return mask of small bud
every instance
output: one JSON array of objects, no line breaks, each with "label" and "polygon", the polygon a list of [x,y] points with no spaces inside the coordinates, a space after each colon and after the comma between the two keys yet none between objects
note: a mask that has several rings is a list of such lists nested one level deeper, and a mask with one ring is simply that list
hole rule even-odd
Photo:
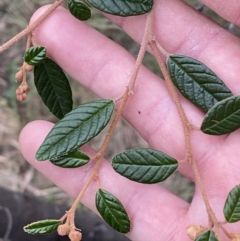
[{"label": "small bud", "polygon": [[187,229],[187,233],[189,237],[193,240],[194,240],[202,233],[207,230],[207,228],[202,226],[198,226],[190,225]]},{"label": "small bud", "polygon": [[240,241],[240,234],[232,233],[230,234],[232,237],[231,241]]},{"label": "small bud", "polygon": [[24,65],[24,69],[29,72],[33,70],[33,66],[28,64],[29,63],[25,63]]},{"label": "small bud", "polygon": [[71,230],[68,236],[71,241],[81,241],[82,237],[82,233],[80,233],[80,232],[75,230]]},{"label": "small bud", "polygon": [[25,101],[27,97],[28,96],[24,93],[20,96],[22,96],[22,101]]},{"label": "small bud", "polygon": [[60,236],[64,236],[69,234],[70,230],[70,226],[69,225],[65,223],[66,224],[59,225],[57,231]]},{"label": "small bud", "polygon": [[22,92],[21,88],[18,88],[15,93],[17,94],[15,95],[21,95],[22,93]]},{"label": "small bud", "polygon": [[23,99],[21,94],[19,95],[16,96],[16,97],[18,101],[22,101]]},{"label": "small bud", "polygon": [[23,78],[23,73],[21,68],[15,75],[15,79],[18,81],[21,81]]},{"label": "small bud", "polygon": [[23,84],[22,86],[21,84],[22,90],[24,93],[31,91],[30,90],[30,89],[27,84]]}]

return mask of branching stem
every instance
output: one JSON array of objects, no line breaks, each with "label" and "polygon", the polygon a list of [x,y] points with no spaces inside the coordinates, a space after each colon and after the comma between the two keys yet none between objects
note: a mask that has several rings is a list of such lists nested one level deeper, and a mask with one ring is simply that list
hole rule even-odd
[{"label": "branching stem", "polygon": [[0,47],[0,53],[7,49],[12,45],[18,41],[25,36],[29,34],[43,22],[54,10],[62,4],[65,0],[57,0],[59,1],[55,1],[42,15],[30,25],[28,26],[23,30],[11,39],[5,43],[1,46]]},{"label": "branching stem", "polygon": [[124,108],[131,93],[133,88],[136,81],[137,75],[139,71],[147,47],[149,43],[150,30],[152,29],[153,18],[153,14],[151,11],[147,16],[145,30],[140,50],[139,51],[137,59],[134,67],[133,72],[128,85],[121,100],[119,107],[109,128],[108,132],[98,153],[91,159],[96,161],[94,168],[80,192],[73,204],[71,208],[68,212],[68,218],[70,226],[74,225],[74,218],[76,209],[82,197],[92,181],[96,178],[98,178],[98,173],[102,159],[104,156],[106,150],[111,138],[117,124],[120,118]]},{"label": "branching stem", "polygon": [[[225,234],[226,235],[230,238],[231,238],[231,236],[222,225],[220,225],[217,219],[215,214],[212,209],[207,196],[198,168],[196,162],[193,157],[192,150],[190,135],[190,131],[192,130],[191,125],[190,125],[183,108],[179,100],[179,98],[174,85],[172,81],[169,73],[164,62],[158,47],[159,46],[153,38],[153,39],[150,44],[151,48],[156,59],[159,65],[166,82],[168,88],[171,96],[175,104],[183,126],[185,140],[186,152],[186,160],[191,164],[195,179],[203,198],[208,216],[209,218],[209,225],[211,230],[213,223],[216,228],[221,228]],[[220,241],[220,237],[218,237],[219,241]],[[164,54],[165,56],[165,51]]]}]

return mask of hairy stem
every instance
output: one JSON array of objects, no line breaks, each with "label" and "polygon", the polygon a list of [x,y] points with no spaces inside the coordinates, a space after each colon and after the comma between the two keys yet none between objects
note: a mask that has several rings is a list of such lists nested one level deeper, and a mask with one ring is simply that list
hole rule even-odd
[{"label": "hairy stem", "polygon": [[74,225],[74,221],[75,211],[82,197],[92,181],[93,180],[97,177],[101,162],[111,138],[117,124],[120,118],[124,108],[135,84],[138,72],[142,63],[143,58],[146,51],[147,46],[149,43],[150,32],[152,28],[153,16],[152,12],[150,12],[147,16],[146,24],[143,38],[140,50],[139,51],[138,55],[130,80],[126,90],[122,98],[118,109],[110,126],[107,134],[100,149],[96,155],[91,159],[96,161],[94,168],[91,174],[88,178],[68,213],[69,217],[70,225]]},{"label": "hairy stem", "polygon": [[179,98],[174,85],[172,81],[169,73],[164,62],[158,47],[158,46],[153,38],[150,44],[151,48],[156,59],[160,67],[164,77],[171,96],[175,104],[181,120],[184,131],[186,150],[187,151],[186,156],[187,161],[191,164],[195,178],[195,180],[199,188],[203,198],[208,216],[209,216],[209,224],[211,227],[213,223],[216,227],[220,227],[228,237],[232,237],[228,233],[222,226],[223,225],[218,225],[218,221],[215,214],[212,209],[207,196],[198,168],[196,162],[193,157],[191,144],[190,133],[191,129],[187,118],[185,113],[179,100]]},{"label": "hairy stem", "polygon": [[174,85],[172,81],[169,73],[163,60],[160,52],[156,43],[154,39],[150,42],[150,44],[151,48],[156,59],[158,63],[164,77],[171,96],[177,108],[183,127],[184,131],[185,143],[187,152],[186,155],[187,160],[190,161],[190,157],[192,156],[192,150],[190,140],[190,134],[189,123],[184,111],[180,102]]},{"label": "hairy stem", "polygon": [[59,1],[55,1],[42,15],[30,25],[23,30],[11,39],[5,43],[1,46],[0,47],[0,53],[7,49],[16,42],[20,40],[22,38],[28,34],[29,34],[45,20],[54,10],[62,4],[65,0],[57,0]]}]

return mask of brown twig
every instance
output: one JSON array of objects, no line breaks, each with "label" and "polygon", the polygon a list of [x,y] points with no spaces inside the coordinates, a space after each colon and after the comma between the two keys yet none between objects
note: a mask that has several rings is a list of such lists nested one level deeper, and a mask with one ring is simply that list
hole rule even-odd
[{"label": "brown twig", "polygon": [[192,152],[190,140],[190,135],[189,122],[187,118],[180,102],[176,91],[171,79],[170,75],[162,58],[159,50],[155,40],[154,41],[154,37],[150,43],[151,48],[156,59],[158,63],[164,77],[171,96],[175,104],[181,120],[183,127],[184,131],[185,143],[187,152],[186,154],[186,158],[189,162],[190,159],[188,159],[192,156]]},{"label": "brown twig", "polygon": [[190,133],[191,129],[187,118],[183,108],[179,100],[179,98],[174,85],[172,81],[169,73],[164,62],[158,47],[158,46],[153,38],[150,44],[151,48],[156,59],[160,67],[166,82],[167,86],[178,111],[182,124],[184,131],[185,143],[187,152],[186,154],[186,158],[191,165],[195,178],[195,180],[199,188],[202,195],[203,199],[209,219],[209,225],[211,229],[213,223],[216,228],[220,227],[227,237],[231,238],[231,236],[223,226],[219,224],[215,214],[212,209],[205,190],[196,162],[193,157],[191,144]]},{"label": "brown twig", "polygon": [[22,38],[28,34],[29,34],[45,20],[54,10],[62,4],[65,0],[57,0],[59,1],[55,1],[43,14],[30,25],[11,39],[5,43],[1,46],[0,47],[0,53],[7,49],[16,42],[20,40]]},{"label": "brown twig", "polygon": [[99,168],[107,147],[110,141],[111,137],[120,118],[122,113],[130,94],[132,93],[132,88],[133,88],[136,81],[137,75],[143,59],[147,46],[149,42],[149,35],[150,31],[148,31],[152,28],[153,16],[152,12],[150,12],[147,17],[145,30],[142,43],[139,52],[132,75],[127,88],[121,100],[120,106],[119,107],[110,126],[107,134],[99,151],[91,160],[96,160],[96,162],[94,166],[94,169],[84,185],[76,199],[73,204],[71,208],[68,212],[69,217],[70,225],[74,225],[74,221],[75,211],[82,197],[89,186],[93,179],[97,177]]}]

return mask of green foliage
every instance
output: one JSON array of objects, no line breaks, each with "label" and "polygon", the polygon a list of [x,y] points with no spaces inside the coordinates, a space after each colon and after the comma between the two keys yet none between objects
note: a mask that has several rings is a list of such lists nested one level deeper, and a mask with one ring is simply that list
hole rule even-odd
[{"label": "green foliage", "polygon": [[238,185],[232,189],[228,195],[228,196],[225,203],[224,208],[224,215],[226,219],[227,222],[231,223],[236,222],[240,220],[240,185]]},{"label": "green foliage", "polygon": [[56,124],[47,136],[37,152],[36,159],[40,161],[51,159],[65,155],[77,149],[81,146],[89,141],[94,137],[99,134],[109,121],[111,117],[114,107],[114,102],[111,100],[98,100],[83,104],[70,112],[61,120]]},{"label": "green foliage", "polygon": [[208,111],[204,119],[202,124],[201,129],[204,133],[212,135],[221,135],[225,134],[230,133],[236,130],[240,127],[240,96],[236,96],[225,99],[219,102]]},{"label": "green foliage", "polygon": [[43,220],[29,224],[28,225],[24,227],[24,231],[30,234],[47,234],[52,232],[56,230],[61,223],[61,221],[52,219],[48,219],[50,220]]},{"label": "green foliage", "polygon": [[127,213],[120,201],[114,196],[110,193],[105,190],[101,189],[100,188],[96,194],[96,196],[95,203],[98,210],[103,219],[114,229],[119,232],[124,233],[128,233],[130,230],[130,221]]},{"label": "green foliage", "polygon": [[194,104],[206,112],[219,101],[220,101],[233,95],[231,92],[226,86],[221,79],[218,78],[209,68],[199,61],[194,59],[187,56],[179,55],[170,55],[167,61],[168,69],[171,76],[173,82],[182,94]]},{"label": "green foliage", "polygon": [[34,65],[33,66],[37,65],[41,63],[46,59],[47,55],[47,49],[45,47],[41,46],[34,46],[30,48],[26,51],[24,58],[24,61],[30,65]]},{"label": "green foliage", "polygon": [[152,8],[153,4],[153,0],[116,0],[118,1],[110,0],[88,0],[89,3],[96,8],[104,12],[109,13],[115,15],[122,16],[127,17],[125,16],[130,16],[143,14],[149,12]]},{"label": "green foliage", "polygon": [[198,236],[195,240],[196,241],[218,241],[218,239],[216,237],[214,232],[209,230],[210,231],[207,231]]},{"label": "green foliage", "polygon": [[67,113],[72,110],[73,101],[72,100],[72,92],[67,78],[62,70],[52,59],[46,58],[44,62],[38,65],[34,69],[34,80],[36,88],[44,103],[54,115],[60,119]]},{"label": "green foliage", "polygon": [[197,237],[198,238],[194,240],[196,241],[218,241],[218,239],[216,237],[214,232],[212,231],[207,231],[201,234],[201,235]]},{"label": "green foliage", "polygon": [[178,166],[178,162],[173,158],[159,151],[153,149],[147,148],[140,148],[138,149],[134,149],[126,151],[117,155],[113,158],[112,165],[115,171],[131,180],[136,181],[142,183],[148,183],[148,184],[160,182],[167,178],[176,170]]},{"label": "green foliage", "polygon": [[55,159],[51,159],[50,161],[55,165],[64,168],[76,168],[84,165],[88,163],[90,159],[87,155],[79,150],[74,150],[76,151],[71,152],[66,155],[59,157]]},{"label": "green foliage", "polygon": [[[42,46],[33,46],[25,53],[24,61],[29,64],[35,66],[34,73],[34,81],[38,92],[45,104],[53,114],[61,120],[53,127],[36,153],[36,160],[43,161],[49,159],[54,165],[64,168],[76,168],[87,164],[90,158],[78,149],[100,133],[110,120],[114,109],[114,100],[99,100],[86,103],[72,110],[72,93],[68,80],[60,67],[52,60],[47,57],[47,49]],[[240,96],[233,97],[231,91],[215,73],[198,60],[182,55],[170,55],[166,62],[173,83],[185,97],[202,110],[207,113],[200,128],[204,133],[212,135],[223,135],[234,131],[240,127]],[[166,180],[178,167],[177,160],[159,151],[148,148],[139,148],[126,151],[115,156],[112,162],[113,169],[121,175],[133,181],[148,184],[156,183]],[[99,189],[96,194],[96,207],[102,217],[111,227],[120,232],[126,233],[130,231],[130,221],[126,210],[117,198],[105,190]],[[145,14],[153,8],[153,0],[87,0],[92,6],[107,13],[124,17]],[[240,184],[232,189],[227,198],[223,212],[228,223],[240,221]],[[32,223],[24,227],[25,231],[31,234],[45,234],[56,230],[62,222],[58,220],[44,220]],[[91,9],[82,0],[68,0],[68,8],[72,15],[83,22],[91,17]],[[217,241],[215,233],[209,230],[197,237],[194,241]],[[98,161],[90,180],[97,174]],[[103,155],[99,151],[96,160]]]},{"label": "green foliage", "polygon": [[69,10],[73,16],[74,16],[78,19],[82,21],[88,20],[91,16],[91,12],[89,8],[82,1],[78,0],[69,0],[68,2],[68,6]]}]

